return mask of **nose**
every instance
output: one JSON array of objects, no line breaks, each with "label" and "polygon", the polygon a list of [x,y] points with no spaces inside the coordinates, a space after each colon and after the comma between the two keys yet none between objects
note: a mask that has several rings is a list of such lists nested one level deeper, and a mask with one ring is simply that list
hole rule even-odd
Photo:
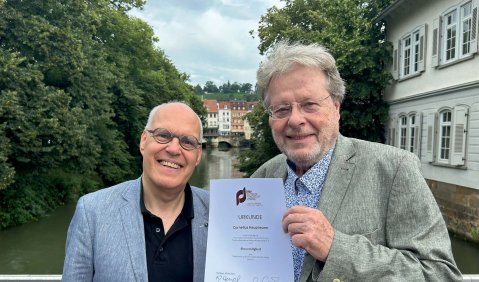
[{"label": "nose", "polygon": [[169,143],[167,143],[166,151],[172,155],[179,155],[181,151],[181,147],[180,142],[178,137],[174,137]]},{"label": "nose", "polygon": [[303,113],[300,108],[300,105],[296,103],[292,104],[291,113],[288,119],[288,124],[290,127],[295,128],[305,123],[305,117]]}]

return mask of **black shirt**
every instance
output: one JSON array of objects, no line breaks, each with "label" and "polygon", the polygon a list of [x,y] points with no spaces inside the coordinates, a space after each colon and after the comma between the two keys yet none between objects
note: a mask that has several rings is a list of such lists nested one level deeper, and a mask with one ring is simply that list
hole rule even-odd
[{"label": "black shirt", "polygon": [[152,282],[159,281],[164,282],[193,281],[193,246],[192,237],[191,220],[194,216],[192,194],[190,185],[188,183],[185,188],[185,198],[184,205],[181,212],[165,235],[163,225],[161,218],[154,215],[147,210],[143,198],[143,187],[142,185],[140,205],[143,217],[146,248],[146,253],[148,276],[148,281]]}]

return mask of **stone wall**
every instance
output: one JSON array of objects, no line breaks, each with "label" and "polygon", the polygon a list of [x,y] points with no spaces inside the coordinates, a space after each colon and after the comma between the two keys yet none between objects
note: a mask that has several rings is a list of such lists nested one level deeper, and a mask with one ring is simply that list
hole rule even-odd
[{"label": "stone wall", "polygon": [[449,230],[453,232],[464,236],[470,240],[477,242],[479,242],[479,190],[451,184],[426,179],[429,186],[437,201]]}]

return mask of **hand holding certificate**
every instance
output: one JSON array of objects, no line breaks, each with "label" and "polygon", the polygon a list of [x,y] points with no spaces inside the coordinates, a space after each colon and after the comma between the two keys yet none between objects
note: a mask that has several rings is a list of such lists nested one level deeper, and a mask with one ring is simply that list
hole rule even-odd
[{"label": "hand holding certificate", "polygon": [[281,224],[282,216],[286,209],[282,179],[252,179],[227,179],[211,180],[210,187],[210,207],[205,277],[205,281],[211,282],[220,281],[249,281],[256,282],[283,281],[287,282],[294,281],[293,261],[289,236],[283,232]]}]

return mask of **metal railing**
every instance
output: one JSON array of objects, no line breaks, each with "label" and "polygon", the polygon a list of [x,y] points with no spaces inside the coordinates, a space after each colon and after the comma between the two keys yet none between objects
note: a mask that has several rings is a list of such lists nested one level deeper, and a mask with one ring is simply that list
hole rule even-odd
[{"label": "metal railing", "polygon": [[60,281],[62,277],[62,275],[4,275],[0,274],[0,281],[51,281]]},{"label": "metal railing", "polygon": [[[63,275],[1,275],[0,273],[0,281],[19,281],[17,282],[26,281],[60,281],[62,276]],[[464,275],[463,276],[463,282],[479,282],[479,274],[466,274]]]}]

